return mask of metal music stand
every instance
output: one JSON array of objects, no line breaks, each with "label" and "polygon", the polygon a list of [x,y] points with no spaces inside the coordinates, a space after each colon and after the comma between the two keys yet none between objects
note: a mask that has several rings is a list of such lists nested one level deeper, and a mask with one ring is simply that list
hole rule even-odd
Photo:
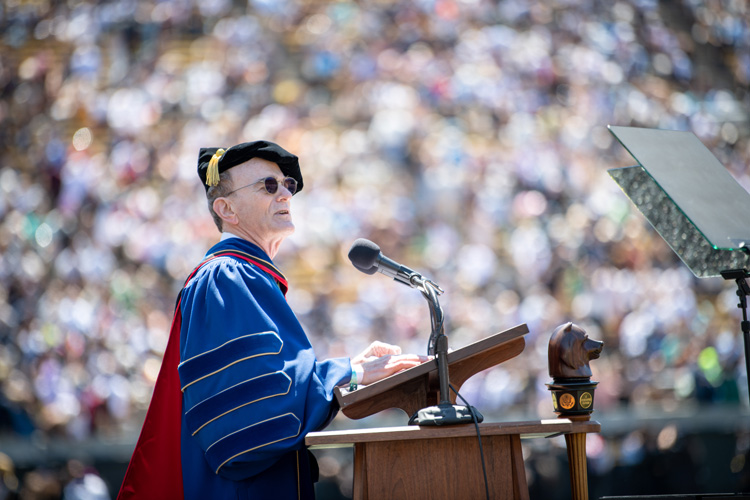
[{"label": "metal music stand", "polygon": [[750,291],[745,278],[750,277],[750,195],[734,178],[692,132],[613,126],[608,126],[609,130],[639,164],[631,167],[609,169],[608,173],[694,275],[699,278],[718,277],[735,281],[738,287],[739,307],[743,312],[742,326],[749,395],[750,391],[750,323],[747,319],[747,297]]}]

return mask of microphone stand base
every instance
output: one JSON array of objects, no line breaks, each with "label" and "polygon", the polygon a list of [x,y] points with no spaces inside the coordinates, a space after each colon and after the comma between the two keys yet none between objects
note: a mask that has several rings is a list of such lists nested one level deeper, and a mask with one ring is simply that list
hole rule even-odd
[{"label": "microphone stand base", "polygon": [[475,415],[477,423],[483,422],[483,416],[476,408],[456,405],[452,405],[449,403],[441,403],[436,406],[427,407],[419,410],[410,418],[409,425],[432,426],[452,425],[461,424],[472,423]]}]

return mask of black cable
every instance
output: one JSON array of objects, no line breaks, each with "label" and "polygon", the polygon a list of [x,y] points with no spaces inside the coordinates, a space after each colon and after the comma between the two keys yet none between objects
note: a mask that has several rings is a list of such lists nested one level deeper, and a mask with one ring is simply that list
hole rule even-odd
[{"label": "black cable", "polygon": [[487,500],[490,500],[489,489],[484,456],[482,443],[481,439],[481,435],[474,407],[470,405],[450,383],[449,387],[464,404],[468,408],[473,420],[475,427],[478,439],[481,462],[483,473],[486,496]]}]

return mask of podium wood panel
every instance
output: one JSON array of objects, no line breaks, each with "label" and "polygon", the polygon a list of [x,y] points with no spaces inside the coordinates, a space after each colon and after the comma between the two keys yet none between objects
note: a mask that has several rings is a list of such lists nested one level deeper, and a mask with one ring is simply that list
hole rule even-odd
[{"label": "podium wood panel", "polygon": [[[357,499],[440,499],[485,498],[485,489],[477,437],[464,437],[449,439],[386,442],[372,442],[361,445],[363,452],[364,467],[355,467],[365,473],[361,481],[362,487]],[[520,450],[520,440],[518,435],[498,435],[482,439],[490,493],[490,498],[501,500],[529,500],[525,474],[517,475],[517,463],[523,464],[523,458],[515,455],[516,450]]]}]

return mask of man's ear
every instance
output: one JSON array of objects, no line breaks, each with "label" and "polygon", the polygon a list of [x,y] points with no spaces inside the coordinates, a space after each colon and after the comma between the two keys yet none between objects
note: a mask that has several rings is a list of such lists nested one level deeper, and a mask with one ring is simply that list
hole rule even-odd
[{"label": "man's ear", "polygon": [[238,225],[238,216],[234,209],[233,205],[225,198],[216,198],[213,202],[213,209],[216,214],[226,223],[233,225]]}]

